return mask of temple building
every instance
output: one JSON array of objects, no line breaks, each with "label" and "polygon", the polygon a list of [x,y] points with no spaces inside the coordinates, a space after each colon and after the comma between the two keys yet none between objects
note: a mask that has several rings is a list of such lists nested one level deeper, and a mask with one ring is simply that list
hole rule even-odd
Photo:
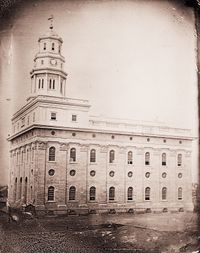
[{"label": "temple building", "polygon": [[169,127],[164,125],[141,123],[135,121],[119,120],[90,116],[90,103],[86,100],[68,98],[66,93],[67,75],[64,69],[65,59],[62,55],[62,38],[56,34],[51,26],[48,32],[39,38],[39,51],[34,58],[34,66],[31,72],[31,94],[24,106],[13,115],[12,122],[12,133],[9,138],[10,144],[10,173],[9,200],[10,204],[33,204],[39,214],[44,214],[49,212],[57,214],[97,212],[105,212],[176,211],[193,210],[192,197],[191,156],[192,139],[190,130]]}]

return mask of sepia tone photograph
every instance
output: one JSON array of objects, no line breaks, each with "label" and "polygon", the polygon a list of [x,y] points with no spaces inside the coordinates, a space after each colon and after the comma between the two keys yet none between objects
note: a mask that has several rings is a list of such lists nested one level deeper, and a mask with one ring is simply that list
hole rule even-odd
[{"label": "sepia tone photograph", "polygon": [[200,253],[200,241],[199,150],[199,130],[200,38],[200,1],[195,0],[8,0],[0,0],[0,148],[0,253],[51,253],[79,252],[88,253],[120,252],[145,253]]}]

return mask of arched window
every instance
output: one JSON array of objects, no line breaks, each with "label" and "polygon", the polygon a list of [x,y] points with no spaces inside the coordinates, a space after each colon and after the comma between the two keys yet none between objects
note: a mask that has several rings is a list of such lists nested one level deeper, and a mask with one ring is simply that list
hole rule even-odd
[{"label": "arched window", "polygon": [[109,190],[109,200],[114,200],[115,198],[115,188],[114,187],[110,187]]},{"label": "arched window", "polygon": [[183,196],[182,195],[182,187],[179,187],[178,190],[178,200],[182,200]]},{"label": "arched window", "polygon": [[55,147],[50,147],[49,150],[49,161],[55,161],[55,151],[56,151]]},{"label": "arched window", "polygon": [[41,86],[41,79],[39,79],[38,87],[40,90]]},{"label": "arched window", "polygon": [[133,164],[133,156],[132,151],[129,151],[128,154],[128,159],[127,163],[129,164]]},{"label": "arched window", "polygon": [[162,153],[162,165],[165,166],[166,166],[166,153]]},{"label": "arched window", "polygon": [[70,162],[75,162],[76,160],[76,149],[75,148],[71,148],[70,151]]},{"label": "arched window", "polygon": [[147,152],[145,154],[145,165],[150,165],[150,154],[151,153]]},{"label": "arched window", "polygon": [[90,197],[90,201],[95,201],[96,197],[96,188],[94,186],[90,188],[90,193],[89,191]]},{"label": "arched window", "polygon": [[18,200],[17,199],[17,178],[15,178],[14,191],[14,201]]},{"label": "arched window", "polygon": [[94,149],[93,148],[90,152],[90,161],[91,163],[96,162],[96,150]]},{"label": "arched window", "polygon": [[166,200],[167,198],[167,189],[168,188],[164,187],[162,189],[162,200]]},{"label": "arched window", "polygon": [[115,158],[115,151],[113,150],[111,150],[109,154],[109,162],[112,163],[114,162]]},{"label": "arched window", "polygon": [[52,79],[49,79],[49,89],[52,89]]},{"label": "arched window", "polygon": [[53,43],[52,43],[52,48],[53,52],[55,48],[55,44]]},{"label": "arched window", "polygon": [[145,190],[145,200],[150,200],[150,187],[146,187]]},{"label": "arched window", "polygon": [[55,190],[53,186],[49,186],[51,187],[48,187],[48,201],[54,201],[54,194]]},{"label": "arched window", "polygon": [[28,180],[26,176],[25,181],[25,185],[24,189],[25,187],[24,192],[24,202],[26,205],[27,201],[28,191],[28,186],[27,188]]},{"label": "arched window", "polygon": [[42,90],[44,87],[44,79],[42,79]]},{"label": "arched window", "polygon": [[19,187],[19,199],[23,198],[22,197],[22,177],[20,178]]},{"label": "arched window", "polygon": [[177,165],[180,166],[182,165],[182,154],[178,154],[177,159]]},{"label": "arched window", "polygon": [[43,48],[43,50],[46,50],[46,43],[44,43]]},{"label": "arched window", "polygon": [[75,200],[76,198],[76,188],[73,186],[72,185],[69,189],[69,200]]},{"label": "arched window", "polygon": [[53,88],[51,89],[55,89],[55,80],[53,78]]},{"label": "arched window", "polygon": [[127,199],[129,200],[133,200],[133,187],[128,187],[127,194]]}]

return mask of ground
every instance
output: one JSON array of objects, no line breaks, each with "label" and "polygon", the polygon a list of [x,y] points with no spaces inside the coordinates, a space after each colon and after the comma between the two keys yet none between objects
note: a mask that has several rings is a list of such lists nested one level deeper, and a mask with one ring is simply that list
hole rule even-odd
[{"label": "ground", "polygon": [[32,220],[25,220],[19,224],[11,224],[1,225],[0,248],[0,253],[10,253],[14,252],[25,253],[41,253],[45,252],[62,253],[81,252],[86,253],[120,252],[157,253],[176,253],[180,252],[191,253],[198,253],[198,235],[196,223],[197,219],[197,214],[184,212],[183,213],[141,214],[116,214],[80,216],[71,215],[66,217],[55,217],[35,218]]}]

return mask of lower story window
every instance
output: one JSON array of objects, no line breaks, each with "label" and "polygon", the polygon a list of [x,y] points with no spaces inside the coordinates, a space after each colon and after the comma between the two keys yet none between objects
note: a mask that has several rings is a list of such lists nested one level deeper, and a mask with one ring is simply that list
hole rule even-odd
[{"label": "lower story window", "polygon": [[48,189],[48,201],[54,201],[54,192],[55,190],[53,186],[50,186]]}]

